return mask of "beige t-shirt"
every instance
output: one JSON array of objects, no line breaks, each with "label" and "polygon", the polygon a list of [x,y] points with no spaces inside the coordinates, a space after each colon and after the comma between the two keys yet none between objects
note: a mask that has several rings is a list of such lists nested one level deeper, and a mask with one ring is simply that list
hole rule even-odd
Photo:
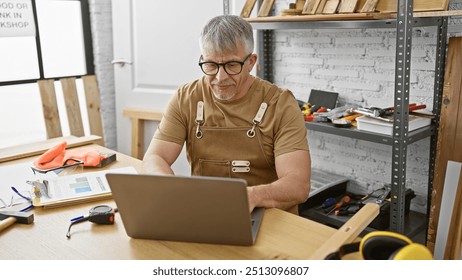
[{"label": "beige t-shirt", "polygon": [[[268,94],[272,84],[257,77],[246,95],[238,100],[226,101],[219,100],[215,98],[210,88],[203,78],[181,86],[171,100],[155,134],[155,139],[172,142],[182,145],[186,142],[187,156],[190,162],[191,142],[195,134],[197,101],[204,101],[204,126],[211,127],[252,127],[253,120],[262,102],[265,101],[268,105],[266,112],[258,128],[262,135],[264,151],[268,158],[272,160],[274,166],[274,158],[282,154],[299,150],[308,150],[307,134],[303,116],[296,100],[290,91],[279,88],[273,96],[268,100]],[[223,143],[223,153],[227,153],[226,143]]]}]

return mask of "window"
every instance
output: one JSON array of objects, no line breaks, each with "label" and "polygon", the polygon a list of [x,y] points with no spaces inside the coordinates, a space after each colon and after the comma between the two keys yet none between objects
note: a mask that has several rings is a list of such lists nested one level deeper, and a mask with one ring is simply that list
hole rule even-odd
[{"label": "window", "polygon": [[[44,79],[93,74],[93,58],[87,0],[74,1],[68,0],[0,0],[0,137],[0,148],[35,141],[46,139],[46,135],[39,90],[36,81],[40,79]],[[63,132],[66,136],[67,116],[59,116],[63,125]],[[59,104],[61,99],[60,85],[55,86]]]}]

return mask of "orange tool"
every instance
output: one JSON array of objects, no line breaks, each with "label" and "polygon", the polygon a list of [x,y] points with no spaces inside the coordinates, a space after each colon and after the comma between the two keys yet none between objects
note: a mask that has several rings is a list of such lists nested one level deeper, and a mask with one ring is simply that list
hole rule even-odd
[{"label": "orange tool", "polygon": [[336,203],[334,208],[333,208],[325,215],[327,216],[334,211],[347,204],[351,201],[351,200],[350,196],[347,195],[343,197],[340,201],[341,202]]},{"label": "orange tool", "polygon": [[410,112],[417,110],[426,108],[426,105],[424,104],[420,105],[413,105],[411,106],[410,104],[409,109]]},{"label": "orange tool", "polygon": [[362,116],[362,114],[356,113],[355,114],[349,115],[342,118],[344,120],[354,121],[356,118]]}]

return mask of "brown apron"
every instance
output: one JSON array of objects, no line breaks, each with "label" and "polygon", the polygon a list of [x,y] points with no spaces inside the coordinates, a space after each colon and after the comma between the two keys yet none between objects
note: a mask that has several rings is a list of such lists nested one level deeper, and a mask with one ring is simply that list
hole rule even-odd
[{"label": "brown apron", "polygon": [[[261,134],[258,128],[263,119],[267,106],[267,102],[262,102],[252,122],[252,125],[245,127],[212,127],[208,126],[204,119],[204,103],[200,100],[197,105],[195,134],[192,141],[190,154],[191,162],[192,175],[237,178],[241,178],[246,180],[248,185],[251,186],[262,184],[268,184],[277,180],[278,178],[275,167],[264,152],[262,138]],[[267,98],[268,100],[273,96],[277,89],[277,87],[273,85]],[[299,209],[296,205],[287,211],[297,214]]]},{"label": "brown apron", "polygon": [[191,158],[192,175],[237,178],[241,178],[246,180],[249,186],[270,183],[278,179],[275,168],[265,154],[263,148],[261,134],[257,127],[261,123],[267,107],[267,103],[263,102],[255,116],[252,126],[244,127],[208,127],[203,118],[204,103],[200,100],[197,107],[196,128],[196,133],[193,137],[190,154]]}]

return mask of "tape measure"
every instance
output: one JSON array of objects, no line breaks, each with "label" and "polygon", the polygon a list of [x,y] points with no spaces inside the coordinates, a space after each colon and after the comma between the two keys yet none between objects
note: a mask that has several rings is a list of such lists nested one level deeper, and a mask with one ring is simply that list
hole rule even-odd
[{"label": "tape measure", "polygon": [[71,234],[70,233],[71,227],[75,224],[80,223],[85,221],[89,221],[96,224],[112,224],[114,223],[114,219],[115,213],[119,211],[118,210],[117,208],[113,209],[112,207],[105,205],[101,205],[93,207],[89,211],[89,215],[85,217],[83,216],[71,219],[71,223],[68,229],[68,231],[66,235],[67,238],[70,238]]},{"label": "tape measure", "polygon": [[114,222],[114,215],[116,211],[117,213],[117,208],[115,211],[112,207],[105,205],[99,205],[101,206],[97,206],[90,209],[89,214],[88,220],[91,222],[98,224],[113,224]]},{"label": "tape measure", "polygon": [[334,119],[336,120],[332,120],[333,125],[337,127],[346,128],[348,128],[352,126],[352,122],[350,120],[340,119]]}]

